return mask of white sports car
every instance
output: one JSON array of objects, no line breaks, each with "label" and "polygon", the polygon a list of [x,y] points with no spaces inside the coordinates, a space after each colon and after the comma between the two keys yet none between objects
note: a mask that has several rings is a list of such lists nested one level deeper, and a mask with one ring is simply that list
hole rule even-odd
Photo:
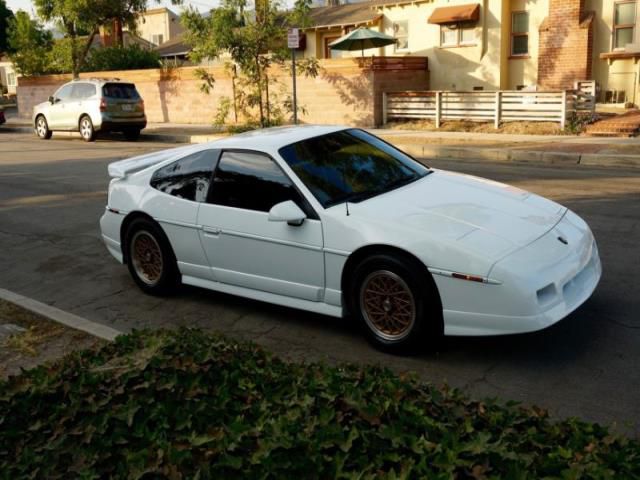
[{"label": "white sports car", "polygon": [[596,242],[587,224],[572,211],[540,196],[489,180],[428,168],[389,144],[361,129],[304,125],[255,131],[205,144],[187,146],[109,164],[110,182],[108,204],[100,223],[106,248],[119,262],[127,264],[134,281],[148,294],[163,294],[182,283],[338,317],[349,314],[358,319],[374,345],[394,352],[424,346],[441,335],[490,335],[528,332],[543,329],[567,316],[591,296],[602,274]]}]

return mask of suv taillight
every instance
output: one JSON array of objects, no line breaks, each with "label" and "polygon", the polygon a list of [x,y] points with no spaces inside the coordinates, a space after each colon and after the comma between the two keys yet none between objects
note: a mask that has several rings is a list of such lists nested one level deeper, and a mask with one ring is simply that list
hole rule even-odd
[{"label": "suv taillight", "polygon": [[145,107],[144,100],[140,99],[139,104],[140,107],[143,112]]},{"label": "suv taillight", "polygon": [[102,98],[100,102],[100,107],[99,107],[101,112],[105,112],[107,110],[107,106],[106,99],[104,98]]}]

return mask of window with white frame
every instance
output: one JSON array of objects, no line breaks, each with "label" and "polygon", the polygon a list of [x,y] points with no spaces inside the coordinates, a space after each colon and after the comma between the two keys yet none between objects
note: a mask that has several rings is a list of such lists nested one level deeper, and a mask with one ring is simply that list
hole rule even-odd
[{"label": "window with white frame", "polygon": [[161,45],[163,42],[163,34],[153,34],[152,37],[152,43],[156,45]]},{"label": "window with white frame", "polygon": [[511,56],[523,56],[525,57],[529,55],[528,43],[529,39],[529,15],[527,11],[512,12],[511,39]]},{"label": "window with white frame", "polygon": [[613,49],[624,49],[628,43],[633,43],[636,18],[636,1],[615,2],[614,9],[613,44]]},{"label": "window with white frame", "polygon": [[440,43],[442,47],[455,47],[460,46],[475,45],[476,41],[476,36],[475,25],[472,24],[456,23],[444,24],[440,25],[441,34],[440,35]]},{"label": "window with white frame", "polygon": [[14,72],[8,72],[7,75],[7,84],[12,87],[16,86],[16,76]]},{"label": "window with white frame", "polygon": [[397,40],[395,47],[395,51],[405,51],[409,50],[409,24],[408,20],[403,20],[393,23],[393,35]]}]

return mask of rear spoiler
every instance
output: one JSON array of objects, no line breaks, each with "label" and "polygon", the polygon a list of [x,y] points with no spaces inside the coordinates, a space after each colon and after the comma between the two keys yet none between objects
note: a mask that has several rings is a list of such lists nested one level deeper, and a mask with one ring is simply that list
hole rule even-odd
[{"label": "rear spoiler", "polygon": [[156,152],[134,157],[109,164],[108,169],[109,176],[113,178],[124,178],[132,174],[140,171],[174,157],[178,158],[187,151],[197,146],[191,145],[175,148],[161,152]]}]

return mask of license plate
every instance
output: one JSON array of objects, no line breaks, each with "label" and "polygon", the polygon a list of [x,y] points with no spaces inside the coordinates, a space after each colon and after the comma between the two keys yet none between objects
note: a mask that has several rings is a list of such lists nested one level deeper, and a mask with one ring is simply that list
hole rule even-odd
[{"label": "license plate", "polygon": [[122,105],[122,110],[128,112],[134,111],[133,110],[133,105],[125,104],[126,105]]}]

